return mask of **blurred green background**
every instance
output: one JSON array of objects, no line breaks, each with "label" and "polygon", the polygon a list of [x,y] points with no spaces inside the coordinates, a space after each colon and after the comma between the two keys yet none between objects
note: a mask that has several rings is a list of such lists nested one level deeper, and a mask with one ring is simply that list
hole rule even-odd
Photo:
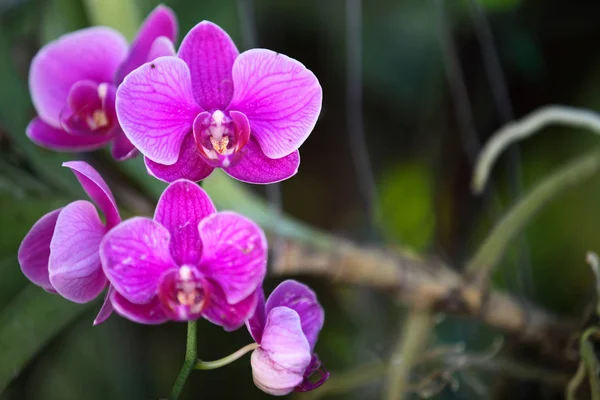
[{"label": "blurred green background", "polygon": [[[324,89],[323,111],[318,125],[303,147],[300,174],[280,186],[284,211],[304,222],[343,237],[431,254],[453,265],[462,265],[492,226],[515,199],[514,185],[525,191],[564,162],[599,144],[600,138],[571,128],[552,128],[520,145],[520,157],[507,157],[492,171],[496,194],[475,198],[469,189],[473,152],[463,145],[460,111],[471,115],[477,140],[482,143],[507,119],[494,102],[494,86],[503,82],[488,79],[482,51],[493,51],[488,44],[481,45],[469,0],[370,0],[355,9],[363,25],[359,45],[362,71],[348,57],[347,7],[356,2],[340,0],[166,0],[180,20],[179,41],[192,26],[206,18],[226,29],[242,50],[251,45],[269,48],[296,58],[316,73]],[[139,159],[118,166],[103,152],[91,155],[57,155],[34,147],[25,136],[24,128],[34,113],[26,87],[29,62],[41,45],[71,30],[82,28],[100,18],[112,20],[116,26],[131,26],[131,17],[141,19],[159,3],[153,0],[0,0],[0,378],[13,377],[1,400],[152,399],[166,397],[183,361],[186,325],[140,326],[116,316],[96,328],[90,325],[99,306],[63,305],[65,301],[28,285],[18,266],[15,253],[23,236],[41,215],[81,195],[74,177],[60,167],[61,160],[85,159],[105,172],[119,203],[139,204],[128,212],[151,213],[150,203],[164,186],[143,175]],[[518,117],[551,102],[600,110],[600,23],[600,2],[584,0],[479,0],[489,22],[514,114]],[[526,229],[524,239],[512,247],[495,273],[494,284],[549,310],[578,319],[593,299],[593,278],[584,260],[587,250],[600,251],[600,177],[596,177],[554,199]],[[300,279],[314,287],[326,310],[326,323],[316,350],[334,376],[343,376],[344,370],[385,363],[401,328],[405,310],[384,294],[304,276]],[[561,399],[561,390],[550,385],[479,370],[457,375],[458,387],[445,389],[434,398],[455,399]],[[248,356],[222,370],[193,372],[182,399],[267,399],[253,384]],[[365,172],[351,150],[352,112],[347,106],[348,72],[358,74],[364,97],[359,109],[364,118],[365,151],[370,155],[376,187],[375,201],[367,202],[361,184]],[[436,344],[463,342],[473,351],[486,351],[498,334],[466,320],[446,319],[436,328]],[[199,322],[199,357],[208,360],[223,357],[251,341],[245,329],[229,334],[206,322]],[[454,101],[444,68],[455,60],[461,66],[470,104]],[[325,398],[356,399],[381,399],[382,378],[360,387]],[[525,350],[515,347],[508,355],[536,364]],[[266,283],[267,293],[279,282],[269,278]],[[448,42],[455,44],[456,59],[449,54]],[[258,196],[265,196],[264,187],[251,187]],[[311,398],[312,394],[298,394],[296,398]]]}]

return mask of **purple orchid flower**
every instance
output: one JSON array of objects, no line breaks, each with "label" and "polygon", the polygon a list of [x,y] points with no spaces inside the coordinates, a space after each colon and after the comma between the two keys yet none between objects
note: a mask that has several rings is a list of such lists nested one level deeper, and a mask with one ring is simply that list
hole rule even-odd
[{"label": "purple orchid flower", "polygon": [[217,212],[208,195],[196,183],[186,180],[178,180],[170,185],[163,193],[158,203],[153,219],[137,217],[126,221],[111,230],[102,241],[100,253],[104,270],[115,290],[111,296],[112,303],[118,313],[136,322],[155,325],[170,320],[180,321],[193,320],[203,317],[229,331],[237,329],[249,318],[257,304],[259,288],[266,273],[267,243],[263,232],[255,223],[233,212]]},{"label": "purple orchid flower", "polygon": [[[75,201],[63,208],[52,211],[45,215],[36,222],[23,240],[18,251],[18,259],[24,275],[33,283],[52,293],[57,293],[68,300],[79,303],[86,303],[97,297],[106,287],[108,282],[102,270],[99,251],[101,240],[108,230],[120,223],[120,216],[112,193],[98,172],[85,162],[73,161],[62,164],[72,170],[85,191],[103,213],[106,223],[102,222],[94,205],[88,201],[82,200]],[[113,310],[107,294],[107,298],[93,325],[101,323],[109,317]]]},{"label": "purple orchid flower", "polygon": [[125,135],[143,153],[149,173],[167,183],[182,178],[197,181],[204,179],[217,167],[223,168],[226,173],[240,181],[262,184],[273,183],[287,179],[296,173],[300,162],[298,148],[307,138],[314,127],[321,109],[322,91],[317,78],[301,63],[284,55],[265,49],[252,49],[240,54],[228,34],[215,24],[205,20],[194,27],[183,40],[177,56],[161,57],[140,67],[127,76],[117,91],[117,114]]},{"label": "purple orchid flower", "polygon": [[115,159],[122,160],[135,156],[138,152],[124,134],[117,120],[115,109],[115,96],[117,88],[127,74],[144,63],[160,56],[171,54],[177,31],[176,17],[170,9],[159,5],[147,18],[129,49],[125,39],[120,33],[107,27],[92,27],[69,33],[44,46],[33,59],[29,75],[29,85],[33,103],[38,114],[29,124],[26,131],[28,137],[37,144],[48,149],[71,152],[95,150],[112,141],[112,154]]},{"label": "purple orchid flower", "polygon": [[[274,290],[265,303],[264,294],[260,297],[255,313],[246,323],[248,329],[254,340],[260,345],[252,354],[251,360],[254,382],[261,390],[273,395],[285,395],[293,391],[309,391],[321,386],[329,377],[329,373],[325,370],[317,355],[313,351],[324,322],[324,312],[313,291],[308,287],[294,280],[285,280]],[[318,379],[314,383],[313,375],[318,375]]]}]

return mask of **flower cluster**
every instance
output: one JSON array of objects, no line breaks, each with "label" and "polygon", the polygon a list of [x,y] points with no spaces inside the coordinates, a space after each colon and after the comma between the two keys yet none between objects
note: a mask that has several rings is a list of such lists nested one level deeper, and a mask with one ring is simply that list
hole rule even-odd
[{"label": "flower cluster", "polygon": [[105,181],[93,167],[79,160],[62,164],[74,173],[92,202],[80,199],[40,217],[23,240],[17,256],[23,273],[33,283],[72,302],[88,303],[106,290],[106,300],[93,324],[104,322],[113,312],[141,324],[158,324],[170,321],[193,321],[203,318],[232,332],[245,324],[256,344],[250,361],[256,386],[273,396],[317,388],[329,377],[313,350],[324,322],[324,312],[311,288],[292,280],[281,283],[266,301],[262,287],[267,269],[267,240],[261,228],[249,219],[234,212],[218,212],[206,192],[195,183],[207,177],[215,167],[241,181],[264,184],[285,180],[296,173],[300,162],[298,149],[314,128],[321,108],[322,90],[314,74],[293,58],[264,49],[252,49],[240,54],[228,34],[212,22],[200,22],[185,36],[177,53],[174,44],[178,27],[174,14],[169,8],[160,5],[148,16],[130,48],[119,33],[106,27],[94,27],[70,33],[44,46],[32,61],[29,84],[37,115],[27,127],[27,136],[40,146],[59,151],[93,150],[112,142],[112,156],[121,161],[142,152],[149,175],[170,183],[159,199],[153,218],[134,217],[122,222],[114,197]]}]

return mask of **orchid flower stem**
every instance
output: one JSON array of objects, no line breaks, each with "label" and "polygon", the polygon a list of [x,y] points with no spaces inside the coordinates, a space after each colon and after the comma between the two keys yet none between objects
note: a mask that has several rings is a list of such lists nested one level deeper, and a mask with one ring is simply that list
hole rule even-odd
[{"label": "orchid flower stem", "polygon": [[247,353],[256,349],[259,345],[256,343],[252,343],[243,347],[237,351],[223,358],[217,360],[211,361],[207,361],[197,360],[195,364],[194,369],[199,370],[207,370],[216,369],[227,365],[235,361]]},{"label": "orchid flower stem", "polygon": [[188,324],[187,335],[187,339],[185,359],[179,374],[171,391],[169,398],[171,400],[177,400],[179,397],[186,382],[196,363],[197,357],[197,332],[196,321],[189,321]]}]

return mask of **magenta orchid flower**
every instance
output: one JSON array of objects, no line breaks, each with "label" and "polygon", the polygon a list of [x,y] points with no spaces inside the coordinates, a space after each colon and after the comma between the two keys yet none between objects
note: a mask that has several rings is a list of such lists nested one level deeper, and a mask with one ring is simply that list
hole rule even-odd
[{"label": "magenta orchid flower", "polygon": [[194,27],[183,40],[177,56],[161,57],[140,67],[127,76],[117,91],[116,111],[126,137],[144,154],[148,172],[167,183],[182,178],[197,181],[204,179],[217,167],[223,168],[226,173],[241,181],[262,184],[272,183],[287,179],[296,173],[300,162],[298,149],[314,128],[321,109],[322,91],[316,76],[298,61],[267,49],[252,49],[240,54],[228,34],[215,24],[204,21]]},{"label": "magenta orchid flower", "polygon": [[203,317],[229,331],[237,329],[249,318],[257,304],[259,288],[266,273],[267,243],[263,232],[255,223],[233,212],[217,212],[208,195],[196,183],[186,180],[178,180],[170,185],[163,193],[158,203],[153,219],[137,217],[126,221],[111,230],[102,241],[100,252],[104,270],[115,290],[111,296],[112,303],[118,313],[136,322],[150,324],[156,324],[171,320],[180,321],[193,320]]},{"label": "magenta orchid flower", "polygon": [[[18,251],[18,260],[25,276],[33,283],[52,293],[57,293],[68,300],[79,303],[86,303],[97,297],[106,287],[108,282],[102,270],[99,251],[101,241],[106,232],[120,222],[120,216],[112,193],[98,172],[85,162],[73,161],[62,164],[72,170],[85,191],[103,213],[106,223],[102,222],[94,205],[88,201],[82,200],[75,201],[63,208],[52,211],[45,215],[36,222],[23,240]],[[113,309],[108,297],[93,324],[97,324],[106,320],[111,314]]]},{"label": "magenta orchid flower", "polygon": [[146,19],[130,48],[121,33],[107,27],[92,27],[69,33],[44,46],[33,59],[29,75],[29,83],[32,100],[38,115],[29,124],[26,131],[28,137],[37,144],[48,149],[71,152],[95,150],[112,141],[112,156],[120,161],[137,155],[136,149],[126,137],[118,123],[115,110],[115,96],[117,88],[127,74],[144,63],[160,56],[171,54],[177,30],[176,17],[168,7],[158,6]]},{"label": "magenta orchid flower", "polygon": [[[285,395],[293,391],[309,391],[321,386],[329,377],[318,357],[313,351],[324,322],[324,312],[313,291],[305,285],[293,280],[288,280],[283,282],[274,290],[265,303],[263,294],[259,299],[256,311],[246,324],[250,333],[259,346],[252,354],[251,359],[254,383],[264,392],[274,395]],[[318,378],[315,383],[313,378],[315,374]]]}]

